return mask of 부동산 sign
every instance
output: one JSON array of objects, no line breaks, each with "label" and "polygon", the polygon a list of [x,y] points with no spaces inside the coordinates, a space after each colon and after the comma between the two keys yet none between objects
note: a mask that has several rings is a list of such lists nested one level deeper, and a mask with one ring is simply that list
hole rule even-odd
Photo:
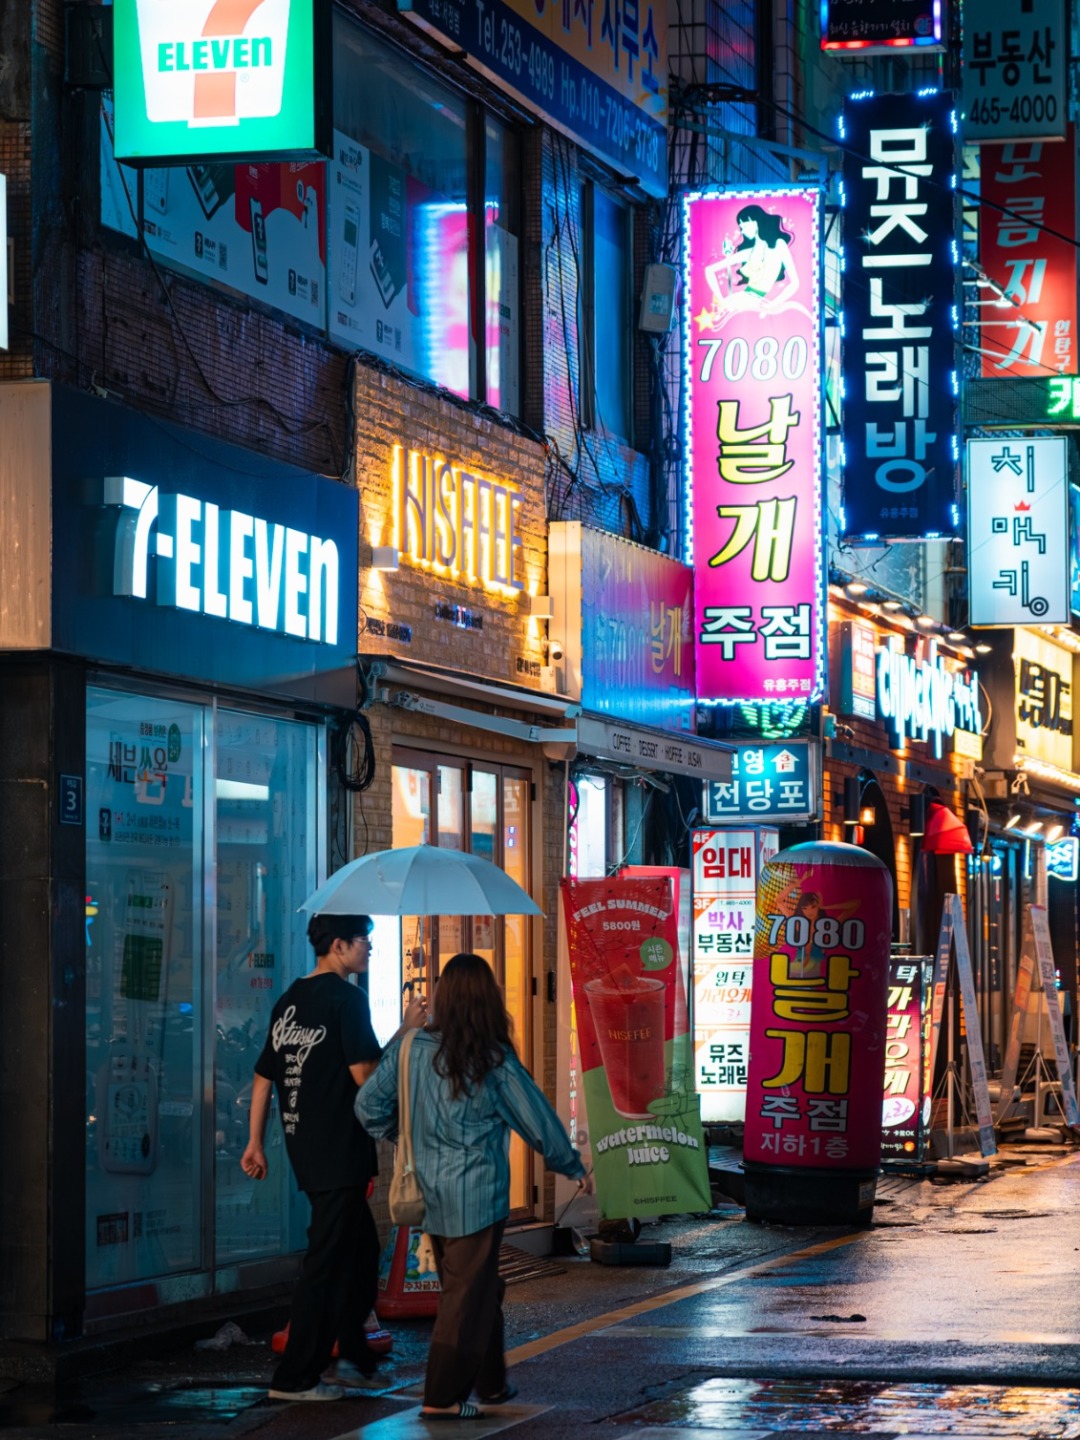
[{"label": "\ubd80\ub3d9\uc0b0 sign", "polygon": [[329,88],[316,83],[316,0],[114,0],[114,88],[117,158],[128,160],[184,160],[205,157],[257,157],[312,156],[322,149],[320,130],[322,110],[318,97]]},{"label": "\ubd80\ub3d9\uc0b0 sign", "polygon": [[599,153],[622,173],[633,175],[649,193],[662,197],[667,191],[666,129],[668,104],[667,10],[655,0],[629,0],[601,5],[546,5],[529,0],[398,0],[399,7],[424,28],[463,50],[468,61],[587,148]]},{"label": "\ubd80\ub3d9\uc0b0 sign", "polygon": [[966,7],[963,27],[964,139],[967,144],[1000,143],[1023,139],[1063,139],[1068,117],[1065,64],[1068,48],[1065,0],[980,0]]}]

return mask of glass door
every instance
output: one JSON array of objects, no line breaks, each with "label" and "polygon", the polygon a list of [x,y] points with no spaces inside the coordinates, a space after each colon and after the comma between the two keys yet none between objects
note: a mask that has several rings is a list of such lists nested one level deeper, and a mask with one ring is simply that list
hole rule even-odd
[{"label": "glass door", "polygon": [[[474,853],[500,866],[528,891],[530,885],[531,774],[527,771],[447,757],[426,756],[400,748],[394,751],[393,784],[393,843],[396,848],[434,837],[433,843]],[[524,916],[405,917],[402,922],[402,983],[434,984],[442,964],[459,951],[475,952],[489,962],[505,995],[519,1055],[526,1066],[532,1068],[530,926]],[[524,1214],[532,1207],[532,1151],[516,1137],[511,1138],[511,1205],[513,1213]]]},{"label": "glass door", "polygon": [[317,884],[317,780],[316,731],[310,725],[219,708],[215,730],[214,816],[217,858],[216,980],[213,1040],[215,1112],[215,1260],[219,1266],[303,1249],[308,1206],[296,1192],[273,1099],[266,1137],[269,1176],[259,1183],[244,1175],[238,1162],[248,1139],[253,1067],[265,1038],[272,1006],[294,978],[310,969],[311,952],[306,937],[306,917],[297,908]]},{"label": "glass door", "polygon": [[160,1301],[236,1287],[235,1265],[287,1255],[303,1247],[308,1204],[295,1188],[274,1114],[266,1131],[270,1177],[259,1185],[243,1176],[238,1162],[247,1139],[253,1065],[264,1040],[273,1004],[292,980],[310,968],[304,917],[296,908],[318,882],[322,858],[322,761],[319,726],[195,701],[92,687],[87,690],[87,1003],[86,1283],[88,1291],[143,1280],[157,1281],[147,1293]]}]

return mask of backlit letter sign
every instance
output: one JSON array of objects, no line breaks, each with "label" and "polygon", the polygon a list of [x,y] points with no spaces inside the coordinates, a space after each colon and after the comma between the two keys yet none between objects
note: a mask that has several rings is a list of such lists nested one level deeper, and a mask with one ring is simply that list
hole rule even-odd
[{"label": "backlit letter sign", "polygon": [[394,456],[394,521],[396,544],[402,556],[414,564],[493,591],[514,595],[524,590],[524,541],[519,529],[519,516],[523,498],[516,486],[477,475],[446,458],[430,456],[398,444]]},{"label": "backlit letter sign", "polygon": [[937,758],[942,755],[943,741],[959,730],[980,736],[983,727],[977,678],[968,672],[947,670],[933,640],[928,642],[928,657],[923,661],[905,653],[902,640],[896,637],[878,651],[878,709],[892,736],[894,748],[904,750],[908,738],[928,744]]},{"label": "backlit letter sign", "polygon": [[916,94],[889,94],[851,99],[844,114],[844,328],[843,356],[844,534],[867,544],[886,537],[917,539],[956,533],[959,527],[956,351],[960,260],[955,238],[957,151],[952,95],[933,90]]},{"label": "backlit letter sign", "polygon": [[127,477],[108,477],[105,482],[104,503],[122,507],[114,545],[113,594],[140,599],[150,599],[149,561],[156,556],[156,603],[277,632],[299,639],[332,645],[337,644],[340,562],[335,542],[183,494],[160,494],[158,488]]},{"label": "backlit letter sign", "polygon": [[315,0],[114,0],[114,40],[115,153],[118,159],[173,161],[212,156],[254,159],[317,154],[320,148],[317,130],[315,58]]}]

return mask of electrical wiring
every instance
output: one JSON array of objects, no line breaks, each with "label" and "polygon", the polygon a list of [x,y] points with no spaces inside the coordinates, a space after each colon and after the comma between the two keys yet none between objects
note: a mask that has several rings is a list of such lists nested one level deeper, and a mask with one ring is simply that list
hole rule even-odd
[{"label": "electrical wiring", "polygon": [[370,688],[362,665],[357,659],[356,668],[358,694],[355,708],[347,723],[336,732],[334,761],[335,769],[343,789],[350,793],[359,793],[369,789],[377,775],[377,763],[372,731],[365,711],[370,695]]}]

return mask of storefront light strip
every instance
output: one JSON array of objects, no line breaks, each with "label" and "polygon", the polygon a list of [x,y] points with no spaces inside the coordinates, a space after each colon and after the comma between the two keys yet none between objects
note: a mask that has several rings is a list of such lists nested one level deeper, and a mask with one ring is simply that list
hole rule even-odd
[{"label": "storefront light strip", "polygon": [[1080,636],[1073,631],[1059,626],[1046,625],[1044,626],[1031,627],[1046,635],[1057,644],[1076,653],[1080,653]]},{"label": "storefront light strip", "polygon": [[1060,768],[1050,763],[1017,753],[1014,757],[1014,764],[1021,770],[1029,775],[1056,783],[1080,793],[1080,774]]}]

